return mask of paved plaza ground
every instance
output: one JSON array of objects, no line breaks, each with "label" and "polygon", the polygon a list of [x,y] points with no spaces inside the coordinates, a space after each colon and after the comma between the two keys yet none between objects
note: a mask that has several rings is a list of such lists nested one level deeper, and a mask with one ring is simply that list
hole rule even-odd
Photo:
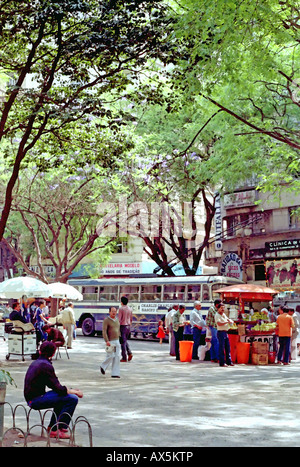
[{"label": "paved plaza ground", "polygon": [[[288,366],[271,365],[263,366],[245,365],[223,368],[211,362],[179,362],[169,355],[169,348],[167,343],[134,340],[130,341],[134,356],[131,362],[121,364],[121,379],[112,379],[108,370],[105,376],[100,374],[99,365],[105,356],[103,339],[99,337],[87,338],[79,334],[70,353],[70,361],[62,351],[62,358],[54,361],[55,370],[62,384],[83,389],[84,395],[77,407],[75,416],[84,415],[92,426],[93,447],[124,448],[162,447],[179,448],[226,447],[275,447],[300,446],[299,388],[300,374],[300,359]],[[14,406],[19,403],[24,404],[23,393],[23,379],[31,360],[28,356],[23,363],[21,357],[13,355],[6,361],[7,343],[0,339],[0,366],[9,370],[16,381],[18,387],[8,386],[6,400]],[[88,446],[87,430],[83,425],[79,431],[80,446]],[[10,416],[5,408],[5,428],[10,424]],[[16,423],[24,426],[20,410]]]}]

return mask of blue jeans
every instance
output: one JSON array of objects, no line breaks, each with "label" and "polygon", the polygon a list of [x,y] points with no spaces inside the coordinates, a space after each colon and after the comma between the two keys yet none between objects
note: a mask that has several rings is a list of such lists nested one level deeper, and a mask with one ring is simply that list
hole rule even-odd
[{"label": "blue jeans", "polygon": [[193,348],[192,359],[198,359],[198,350],[200,343],[200,341],[202,330],[199,329],[195,327],[192,328],[193,336],[193,342],[194,340]]},{"label": "blue jeans", "polygon": [[290,349],[291,338],[289,337],[280,337],[279,335],[279,348],[278,357],[278,361],[282,361],[282,357],[284,363],[289,363]]},{"label": "blue jeans", "polygon": [[211,360],[219,360],[219,343],[217,335],[217,328],[213,327],[214,326],[209,326],[211,333],[211,347],[210,351],[211,355]]},{"label": "blue jeans", "polygon": [[224,366],[225,362],[225,357],[226,359],[226,364],[229,365],[231,364],[230,344],[228,336],[227,331],[217,331],[217,333],[219,344],[219,364],[220,366]]},{"label": "blue jeans", "polygon": [[[35,398],[31,401],[28,402],[29,407],[35,410],[53,408],[53,413],[48,427],[54,427],[52,431],[56,431],[57,427],[62,428],[66,428],[68,427],[78,402],[78,396],[73,394],[68,394],[65,396],[60,396],[57,392],[53,391],[48,391],[43,395]],[[57,422],[61,422],[58,427]]]}]

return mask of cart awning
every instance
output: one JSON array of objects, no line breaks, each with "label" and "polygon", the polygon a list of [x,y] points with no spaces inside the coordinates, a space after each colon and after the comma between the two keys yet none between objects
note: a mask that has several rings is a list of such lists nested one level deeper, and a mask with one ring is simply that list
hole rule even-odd
[{"label": "cart awning", "polygon": [[274,295],[275,295],[279,292],[275,290],[267,287],[259,285],[251,284],[239,284],[217,289],[215,292],[222,294],[223,298],[238,298],[244,301],[253,301],[272,300]]}]

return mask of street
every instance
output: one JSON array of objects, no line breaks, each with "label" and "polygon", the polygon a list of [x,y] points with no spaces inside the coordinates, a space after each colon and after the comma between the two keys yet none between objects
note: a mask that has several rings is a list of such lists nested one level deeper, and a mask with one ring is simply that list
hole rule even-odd
[{"label": "street", "polygon": [[[270,365],[264,366],[240,365],[224,368],[210,362],[179,362],[169,355],[169,344],[135,340],[130,341],[134,356],[131,362],[121,364],[121,379],[111,379],[109,368],[104,376],[99,373],[99,364],[104,358],[104,340],[99,337],[83,337],[79,331],[68,361],[63,349],[59,358],[53,362],[61,384],[82,389],[84,396],[79,402],[75,414],[85,416],[92,426],[93,447],[117,447],[121,449],[127,447],[185,447],[189,448],[204,447],[282,447],[300,445],[299,394],[300,359],[288,366]],[[23,397],[23,379],[31,360],[27,355],[23,363],[21,357],[12,354],[9,360],[5,359],[7,344],[1,338],[0,347],[1,368],[9,370],[18,387],[8,386],[6,400],[14,406],[20,403],[25,405]],[[82,425],[82,445],[87,446],[86,428]],[[5,429],[10,425],[9,412],[5,408]],[[24,426],[21,410],[18,415],[18,423]]]}]

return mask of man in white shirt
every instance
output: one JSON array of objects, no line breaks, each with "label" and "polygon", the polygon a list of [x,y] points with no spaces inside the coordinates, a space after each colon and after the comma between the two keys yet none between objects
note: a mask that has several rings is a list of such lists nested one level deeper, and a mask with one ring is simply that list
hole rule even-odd
[{"label": "man in white shirt", "polygon": [[72,302],[70,302],[67,307],[63,310],[62,315],[62,323],[67,332],[67,343],[68,349],[72,349],[73,335],[73,331],[76,325],[75,317],[73,309],[74,306]]},{"label": "man in white shirt", "polygon": [[[219,342],[219,365],[227,367],[228,366],[234,366],[231,360],[230,348],[230,344],[227,332],[233,322],[231,319],[229,319],[225,313],[225,307],[222,302],[216,305],[217,311],[215,315],[215,320],[217,327],[217,335]],[[225,363],[224,351],[226,355],[226,361]]]},{"label": "man in white shirt", "polygon": [[175,341],[173,333],[172,316],[178,311],[179,305],[174,305],[167,313],[165,317],[165,326],[169,336],[170,354],[171,356],[175,356]]},{"label": "man in white shirt", "polygon": [[192,360],[193,359],[199,360],[198,354],[198,350],[200,343],[202,328],[205,327],[205,322],[200,311],[201,309],[201,302],[199,301],[195,301],[194,305],[194,309],[191,311],[190,316],[190,324],[192,329],[194,345],[193,346]]}]

